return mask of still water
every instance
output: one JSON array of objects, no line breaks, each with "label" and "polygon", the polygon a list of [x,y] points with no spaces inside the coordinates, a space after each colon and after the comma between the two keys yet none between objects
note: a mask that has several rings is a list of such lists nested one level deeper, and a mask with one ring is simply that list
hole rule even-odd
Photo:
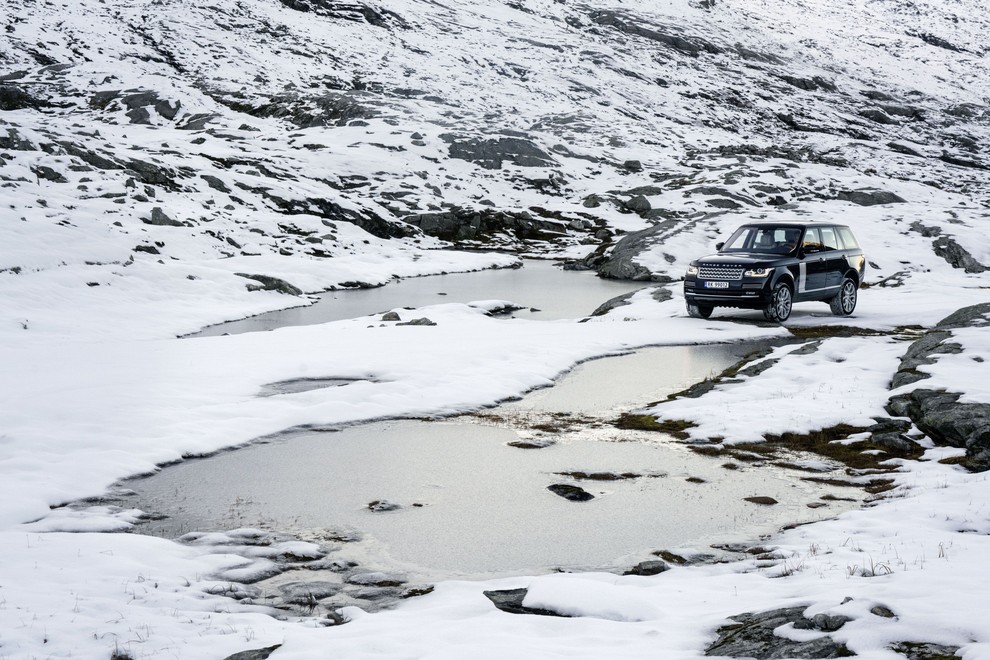
[{"label": "still water", "polygon": [[466,303],[483,300],[507,300],[524,309],[514,314],[520,318],[551,320],[588,317],[601,303],[613,297],[643,288],[644,283],[601,279],[592,272],[565,271],[550,261],[526,260],[520,269],[504,269],[400,279],[378,288],[333,291],[321,295],[319,301],[309,306],[275,311],[244,319],[208,327],[192,336],[212,336],[270,330],[287,326],[309,325],[370,315],[404,307],[417,307],[450,302]]},{"label": "still water", "polygon": [[[801,480],[801,474],[769,466],[745,464],[699,456],[671,438],[657,433],[619,430],[609,423],[621,411],[661,399],[734,363],[754,346],[738,344],[652,348],[579,365],[556,385],[477,415],[438,421],[396,420],[358,426],[331,433],[298,433],[207,458],[187,461],[122,485],[135,491],[126,504],[168,517],[145,526],[148,533],[176,536],[186,532],[258,527],[315,539],[348,535],[362,540],[342,545],[339,556],[382,570],[400,570],[415,579],[480,578],[568,570],[606,569],[636,564],[655,550],[754,539],[790,523],[830,517],[851,504],[820,500],[821,494],[837,491]],[[573,503],[547,490],[548,485],[576,484],[595,496],[591,501]],[[576,472],[627,474],[627,478],[602,482],[574,476]],[[373,512],[367,504],[383,499],[398,505],[397,511]],[[522,449],[509,443],[535,439],[549,444],[542,449]],[[780,503],[769,507],[743,500],[754,495],[772,497]]]}]

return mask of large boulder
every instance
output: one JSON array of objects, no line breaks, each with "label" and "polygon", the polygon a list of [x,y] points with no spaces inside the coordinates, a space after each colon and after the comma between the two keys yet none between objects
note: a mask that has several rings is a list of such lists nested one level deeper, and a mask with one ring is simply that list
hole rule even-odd
[{"label": "large boulder", "polygon": [[[936,389],[918,387],[912,390],[897,394],[890,399],[887,409],[892,415],[910,417],[917,427],[938,443],[966,449],[966,455],[963,464],[973,471],[990,471],[990,403],[959,402],[963,393]],[[990,326],[990,303],[984,303],[959,310],[943,320],[911,345],[903,357],[898,371],[892,379],[891,387],[895,389],[915,384],[930,378],[929,374],[919,370],[921,366],[934,364],[940,355],[957,354],[963,351],[962,346],[953,341],[953,329]],[[974,360],[972,369],[981,371],[986,368]]]},{"label": "large boulder", "polygon": [[626,279],[638,281],[653,281],[670,282],[670,278],[656,275],[648,268],[636,261],[640,254],[657,244],[664,234],[669,233],[669,228],[664,222],[652,227],[626,235],[616,244],[611,253],[598,268],[599,276],[609,279]]}]

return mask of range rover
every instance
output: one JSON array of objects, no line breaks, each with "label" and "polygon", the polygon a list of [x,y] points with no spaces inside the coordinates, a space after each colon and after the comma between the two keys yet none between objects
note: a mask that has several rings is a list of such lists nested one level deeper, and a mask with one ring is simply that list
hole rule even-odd
[{"label": "range rover", "polygon": [[741,225],[725,243],[716,244],[717,253],[691,261],[684,279],[684,292],[688,315],[707,319],[716,307],[760,309],[767,320],[780,323],[788,319],[794,302],[816,301],[829,304],[833,314],[849,316],[856,307],[858,290],[865,275],[866,259],[849,226],[816,222],[762,223]]}]

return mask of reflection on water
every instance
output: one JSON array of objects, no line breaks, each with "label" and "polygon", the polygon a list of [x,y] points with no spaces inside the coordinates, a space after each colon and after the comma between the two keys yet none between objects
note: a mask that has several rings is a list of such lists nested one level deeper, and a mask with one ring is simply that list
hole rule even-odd
[{"label": "reflection on water", "polygon": [[310,306],[276,311],[209,327],[192,336],[212,336],[269,330],[286,326],[309,325],[364,316],[403,307],[418,307],[449,302],[465,303],[482,300],[508,300],[523,308],[515,316],[543,320],[587,317],[603,302],[613,297],[642,288],[645,283],[601,279],[591,272],[564,271],[549,261],[526,261],[523,268],[491,270],[402,279],[374,289],[332,291],[320,296],[320,301]]},{"label": "reflection on water", "polygon": [[[722,466],[727,460],[702,457],[660,434],[619,430],[606,422],[617,408],[642,405],[730,366],[751,345],[656,348],[582,364],[555,386],[476,416],[435,422],[398,420],[352,427],[339,432],[300,434],[166,468],[156,475],[124,484],[138,493],[129,505],[170,517],[150,524],[145,531],[175,536],[188,531],[259,527],[294,533],[304,538],[328,537],[327,531],[355,530],[365,540],[344,545],[339,553],[362,564],[401,570],[420,580],[536,573],[561,568],[578,570],[628,565],[648,558],[652,550],[717,541],[749,540],[789,523],[835,515],[837,504],[814,510],[807,507],[827,490],[771,466],[736,465],[733,471]],[[577,484],[595,496],[592,501],[570,502],[546,490],[553,483]],[[519,449],[507,443],[536,435],[553,442],[544,449]],[[624,480],[600,481],[574,478],[573,472],[627,474]],[[369,502],[386,499],[402,507],[382,514],[368,510]],[[765,507],[742,500],[752,496],[770,496],[781,504]],[[549,418],[558,420],[560,429],[536,423]]]}]

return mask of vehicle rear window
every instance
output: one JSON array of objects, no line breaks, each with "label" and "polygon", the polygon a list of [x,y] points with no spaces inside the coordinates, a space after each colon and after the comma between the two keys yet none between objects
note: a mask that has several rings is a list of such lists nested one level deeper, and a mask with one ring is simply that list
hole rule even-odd
[{"label": "vehicle rear window", "polygon": [[839,249],[838,240],[834,227],[822,227],[820,230],[822,242],[825,250],[834,250]]},{"label": "vehicle rear window", "polygon": [[859,246],[854,236],[848,227],[836,227],[840,236],[845,249],[857,249]]},{"label": "vehicle rear window", "polygon": [[803,243],[804,250],[821,251],[823,248],[818,228],[808,227],[810,228],[806,228]]}]

